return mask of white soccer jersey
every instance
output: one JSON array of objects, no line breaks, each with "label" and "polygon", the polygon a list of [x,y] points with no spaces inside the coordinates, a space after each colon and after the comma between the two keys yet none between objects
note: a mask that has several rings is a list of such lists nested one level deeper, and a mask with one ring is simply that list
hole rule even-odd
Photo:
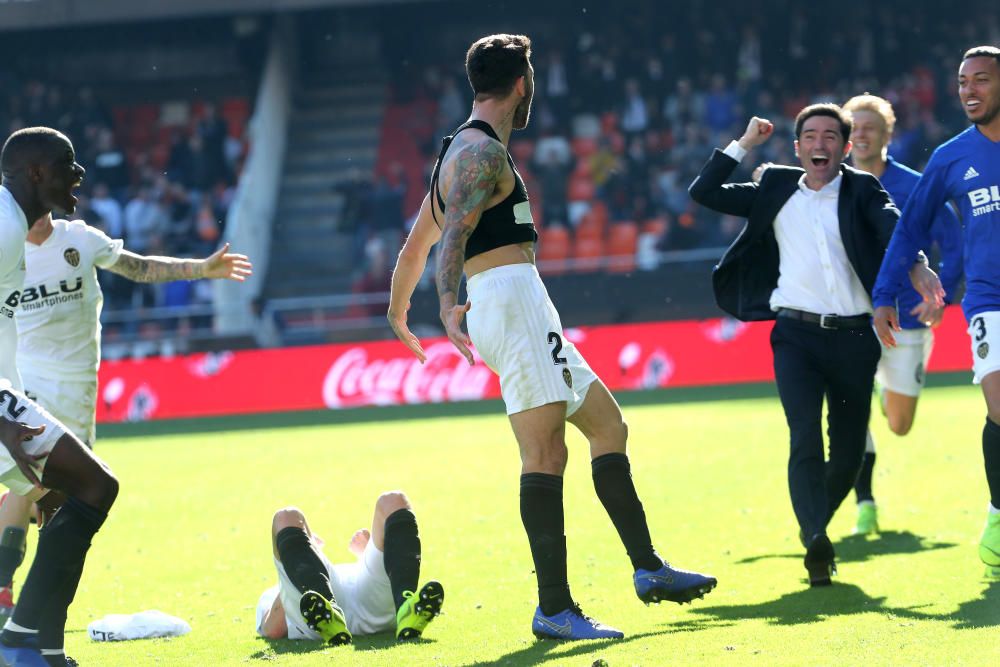
[{"label": "white soccer jersey", "polygon": [[18,339],[15,318],[25,277],[25,260],[24,255],[25,239],[28,227],[25,214],[10,192],[4,187],[0,185],[0,381],[7,380],[17,389],[22,389],[21,381],[17,368],[16,358]]},{"label": "white soccer jersey", "polygon": [[117,261],[122,250],[123,241],[113,239],[82,221],[53,220],[53,233],[40,245],[24,243],[27,270],[16,320],[20,339],[18,347],[18,362],[26,375],[64,379],[93,379],[96,375],[100,360],[100,314],[104,298],[97,280],[96,267],[108,268]]}]

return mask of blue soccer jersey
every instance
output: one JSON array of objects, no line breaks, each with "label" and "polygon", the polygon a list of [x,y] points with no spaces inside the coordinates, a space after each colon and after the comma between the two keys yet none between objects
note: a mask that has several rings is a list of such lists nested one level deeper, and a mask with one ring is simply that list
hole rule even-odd
[{"label": "blue soccer jersey", "polygon": [[[962,248],[961,225],[951,208],[947,205],[941,207],[933,221],[930,232],[931,239],[939,245],[941,259],[940,270],[940,278],[948,295],[954,294],[958,287],[962,273]],[[920,173],[900,163],[889,157],[880,181],[893,200],[899,210],[903,210],[920,178]],[[927,327],[909,312],[922,301],[922,297],[907,281],[897,296],[897,306],[900,326],[904,329],[920,329]]]},{"label": "blue soccer jersey", "polygon": [[985,311],[1000,311],[1000,173],[1000,142],[993,142],[983,135],[975,125],[937,148],[905,206],[885,256],[873,293],[874,307],[893,306],[902,287],[908,283],[908,273],[919,250],[930,246],[932,223],[943,205],[950,200],[956,205],[963,224],[966,291],[962,304],[967,319]]}]

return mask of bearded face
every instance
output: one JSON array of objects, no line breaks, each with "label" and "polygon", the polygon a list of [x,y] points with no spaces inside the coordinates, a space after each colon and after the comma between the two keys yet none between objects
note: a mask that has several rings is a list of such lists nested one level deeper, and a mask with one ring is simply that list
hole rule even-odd
[{"label": "bearded face", "polygon": [[524,96],[516,108],[514,114],[512,124],[513,129],[518,130],[524,129],[528,125],[534,89],[534,72],[533,67],[529,64],[528,71],[525,77],[525,92]]}]

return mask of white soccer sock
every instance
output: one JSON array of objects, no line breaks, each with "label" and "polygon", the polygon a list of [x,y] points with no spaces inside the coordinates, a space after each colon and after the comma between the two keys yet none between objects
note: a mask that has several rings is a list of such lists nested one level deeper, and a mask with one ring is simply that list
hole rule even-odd
[{"label": "white soccer sock", "polygon": [[876,450],[875,449],[875,445],[870,429],[866,433],[866,447],[865,452],[874,454]]}]

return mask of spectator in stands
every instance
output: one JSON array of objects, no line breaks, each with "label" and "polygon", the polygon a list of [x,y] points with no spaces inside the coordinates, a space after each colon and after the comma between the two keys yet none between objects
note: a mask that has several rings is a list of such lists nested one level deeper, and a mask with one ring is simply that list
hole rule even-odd
[{"label": "spectator in stands", "polygon": [[228,179],[229,174],[226,167],[225,146],[228,133],[227,123],[218,114],[214,103],[206,103],[204,107],[194,135],[200,138],[207,164],[205,177],[207,184],[201,189],[206,189],[217,182]]},{"label": "spectator in stands", "polygon": [[103,127],[97,133],[95,155],[88,172],[92,181],[106,184],[111,191],[117,194],[123,194],[129,186],[130,178],[128,166],[125,154],[116,144],[113,132],[109,128]]},{"label": "spectator in stands", "polygon": [[634,77],[625,81],[625,97],[621,114],[621,127],[628,137],[643,133],[649,125],[649,115],[646,102],[640,89],[638,81]]},{"label": "spectator in stands", "polygon": [[714,74],[711,80],[711,89],[705,100],[705,109],[704,122],[712,134],[712,144],[718,144],[717,137],[730,134],[733,126],[741,116],[738,98],[734,91],[729,87],[725,76],[721,74]]},{"label": "spectator in stands", "polygon": [[407,190],[405,172],[402,164],[395,162],[389,166],[388,174],[379,176],[372,192],[372,223],[374,235],[382,241],[382,250],[394,259],[401,248],[403,224],[404,220],[403,205]]},{"label": "spectator in stands", "polygon": [[545,226],[556,224],[564,225],[568,222],[567,201],[566,195],[573,158],[570,145],[564,136],[548,132],[537,142],[535,151],[534,170],[537,176],[542,202],[542,221]]},{"label": "spectator in stands", "polygon": [[153,254],[152,249],[162,246],[162,239],[166,232],[169,225],[169,221],[158,199],[158,194],[148,185],[144,185],[139,188],[135,197],[125,206],[124,217],[126,237],[130,249],[140,254]]},{"label": "spectator in stands", "polygon": [[[99,182],[94,185],[91,201],[91,207],[103,221],[103,228],[106,233],[113,238],[124,238],[124,212],[118,200],[111,196],[107,183]],[[81,217],[88,222],[93,222],[85,217]]]},{"label": "spectator in stands", "polygon": [[705,104],[704,97],[699,93],[695,92],[689,79],[683,77],[677,80],[675,91],[665,99],[663,113],[664,118],[675,133],[679,133],[680,128],[697,123],[704,117],[704,108]]},{"label": "spectator in stands", "polygon": [[384,293],[386,297],[384,301],[362,304],[352,307],[351,315],[356,316],[379,317],[383,318],[388,308],[389,301],[388,294],[391,288],[392,276],[392,264],[388,258],[396,256],[389,253],[382,239],[378,237],[374,237],[366,244],[365,253],[367,264],[364,274],[352,285],[352,292],[356,294],[377,294]]}]

